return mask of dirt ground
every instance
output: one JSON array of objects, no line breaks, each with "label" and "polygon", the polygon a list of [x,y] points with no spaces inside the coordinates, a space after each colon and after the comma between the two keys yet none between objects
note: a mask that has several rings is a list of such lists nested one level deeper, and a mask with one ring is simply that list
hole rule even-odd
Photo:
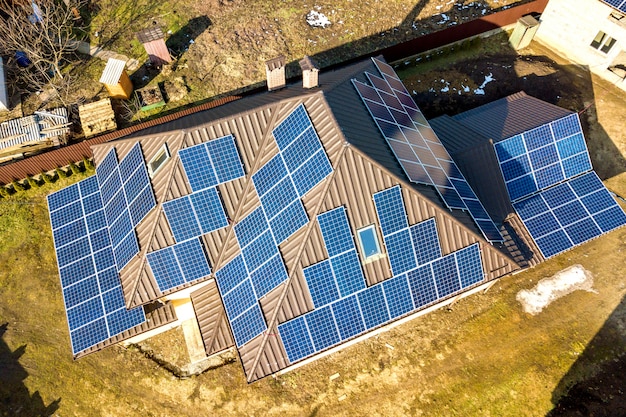
[{"label": "dirt ground", "polygon": [[[449,308],[433,312],[284,375],[247,385],[239,363],[230,364],[193,378],[178,379],[135,349],[111,348],[72,362],[44,198],[50,186],[29,194],[17,195],[0,206],[0,326],[0,375],[0,415],[153,416],[185,415],[258,416],[535,416],[624,415],[623,369],[626,350],[626,228],[619,229],[522,273],[501,279],[487,292],[464,298]],[[581,110],[593,163],[613,191],[626,197],[624,112],[626,108],[623,94],[590,75],[584,68],[575,67],[534,43],[518,57],[498,41],[499,47],[484,43],[494,54],[464,61],[455,59],[453,54],[400,73],[415,91],[420,105],[427,115],[452,114],[521,89],[528,93],[573,110]],[[541,279],[550,276],[576,262],[594,274],[594,292],[579,291],[557,300],[536,317],[524,313],[515,298],[518,290],[531,288]],[[443,77],[452,87],[472,81],[471,91],[479,87],[488,73],[496,80],[484,86],[485,96],[441,93]]]}]

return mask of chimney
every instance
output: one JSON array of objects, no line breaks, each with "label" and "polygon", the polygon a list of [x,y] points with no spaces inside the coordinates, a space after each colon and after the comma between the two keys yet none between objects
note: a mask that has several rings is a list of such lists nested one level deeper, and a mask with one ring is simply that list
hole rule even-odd
[{"label": "chimney", "polygon": [[319,86],[318,78],[319,68],[318,64],[308,56],[305,55],[303,59],[299,61],[300,66],[302,71],[303,83],[303,88],[307,89],[314,88]]},{"label": "chimney", "polygon": [[279,89],[285,87],[286,83],[285,72],[285,57],[281,55],[279,57],[269,60],[265,62],[266,70],[267,82],[268,90],[271,91]]}]

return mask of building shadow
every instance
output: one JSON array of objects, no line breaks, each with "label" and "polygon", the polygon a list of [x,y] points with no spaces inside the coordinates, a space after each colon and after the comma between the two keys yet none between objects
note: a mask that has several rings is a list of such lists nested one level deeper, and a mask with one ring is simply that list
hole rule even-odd
[{"label": "building shadow", "polygon": [[608,318],[605,323],[567,373],[561,380],[552,393],[553,410],[546,417],[577,417],[581,416],[608,417],[621,417],[626,416],[626,296]]},{"label": "building shadow", "polygon": [[13,415],[34,416],[51,416],[59,409],[60,398],[46,406],[38,391],[30,394],[28,388],[24,385],[24,380],[28,377],[28,373],[20,363],[19,360],[26,350],[26,344],[13,351],[9,348],[7,343],[2,339],[8,327],[8,323],[0,325],[0,415],[5,416]]},{"label": "building shadow", "polygon": [[189,45],[195,41],[200,35],[210,27],[212,23],[208,16],[199,16],[189,20],[187,24],[167,39],[166,44],[172,56],[172,58],[177,59],[188,49]]}]

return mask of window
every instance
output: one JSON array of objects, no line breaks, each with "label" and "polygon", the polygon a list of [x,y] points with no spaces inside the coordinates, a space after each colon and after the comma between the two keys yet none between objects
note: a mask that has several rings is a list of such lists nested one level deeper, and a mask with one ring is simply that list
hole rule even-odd
[{"label": "window", "polygon": [[358,230],[357,233],[359,240],[361,250],[363,257],[366,262],[380,258],[382,254],[379,243],[375,225],[370,225],[365,227]]},{"label": "window", "polygon": [[616,42],[616,40],[612,38],[605,33],[600,30],[589,46],[599,50],[604,53],[608,53]]},{"label": "window", "polygon": [[613,21],[618,22],[626,21],[626,19],[623,18],[626,17],[622,14],[617,12],[612,12],[609,17],[609,19]]},{"label": "window", "polygon": [[170,155],[169,150],[166,143],[164,143],[157,153],[149,162],[148,167],[149,173],[151,177],[170,159]]}]

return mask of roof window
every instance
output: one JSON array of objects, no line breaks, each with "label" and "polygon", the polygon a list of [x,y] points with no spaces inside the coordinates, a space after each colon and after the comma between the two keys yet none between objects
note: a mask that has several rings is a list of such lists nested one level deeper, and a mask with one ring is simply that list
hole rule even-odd
[{"label": "roof window", "polygon": [[367,262],[375,260],[381,257],[382,253],[381,248],[379,243],[375,225],[373,224],[357,230],[358,238],[363,259]]},{"label": "roof window", "polygon": [[166,143],[165,142],[153,158],[149,161],[148,166],[150,177],[153,177],[157,172],[170,158],[170,153]]}]

